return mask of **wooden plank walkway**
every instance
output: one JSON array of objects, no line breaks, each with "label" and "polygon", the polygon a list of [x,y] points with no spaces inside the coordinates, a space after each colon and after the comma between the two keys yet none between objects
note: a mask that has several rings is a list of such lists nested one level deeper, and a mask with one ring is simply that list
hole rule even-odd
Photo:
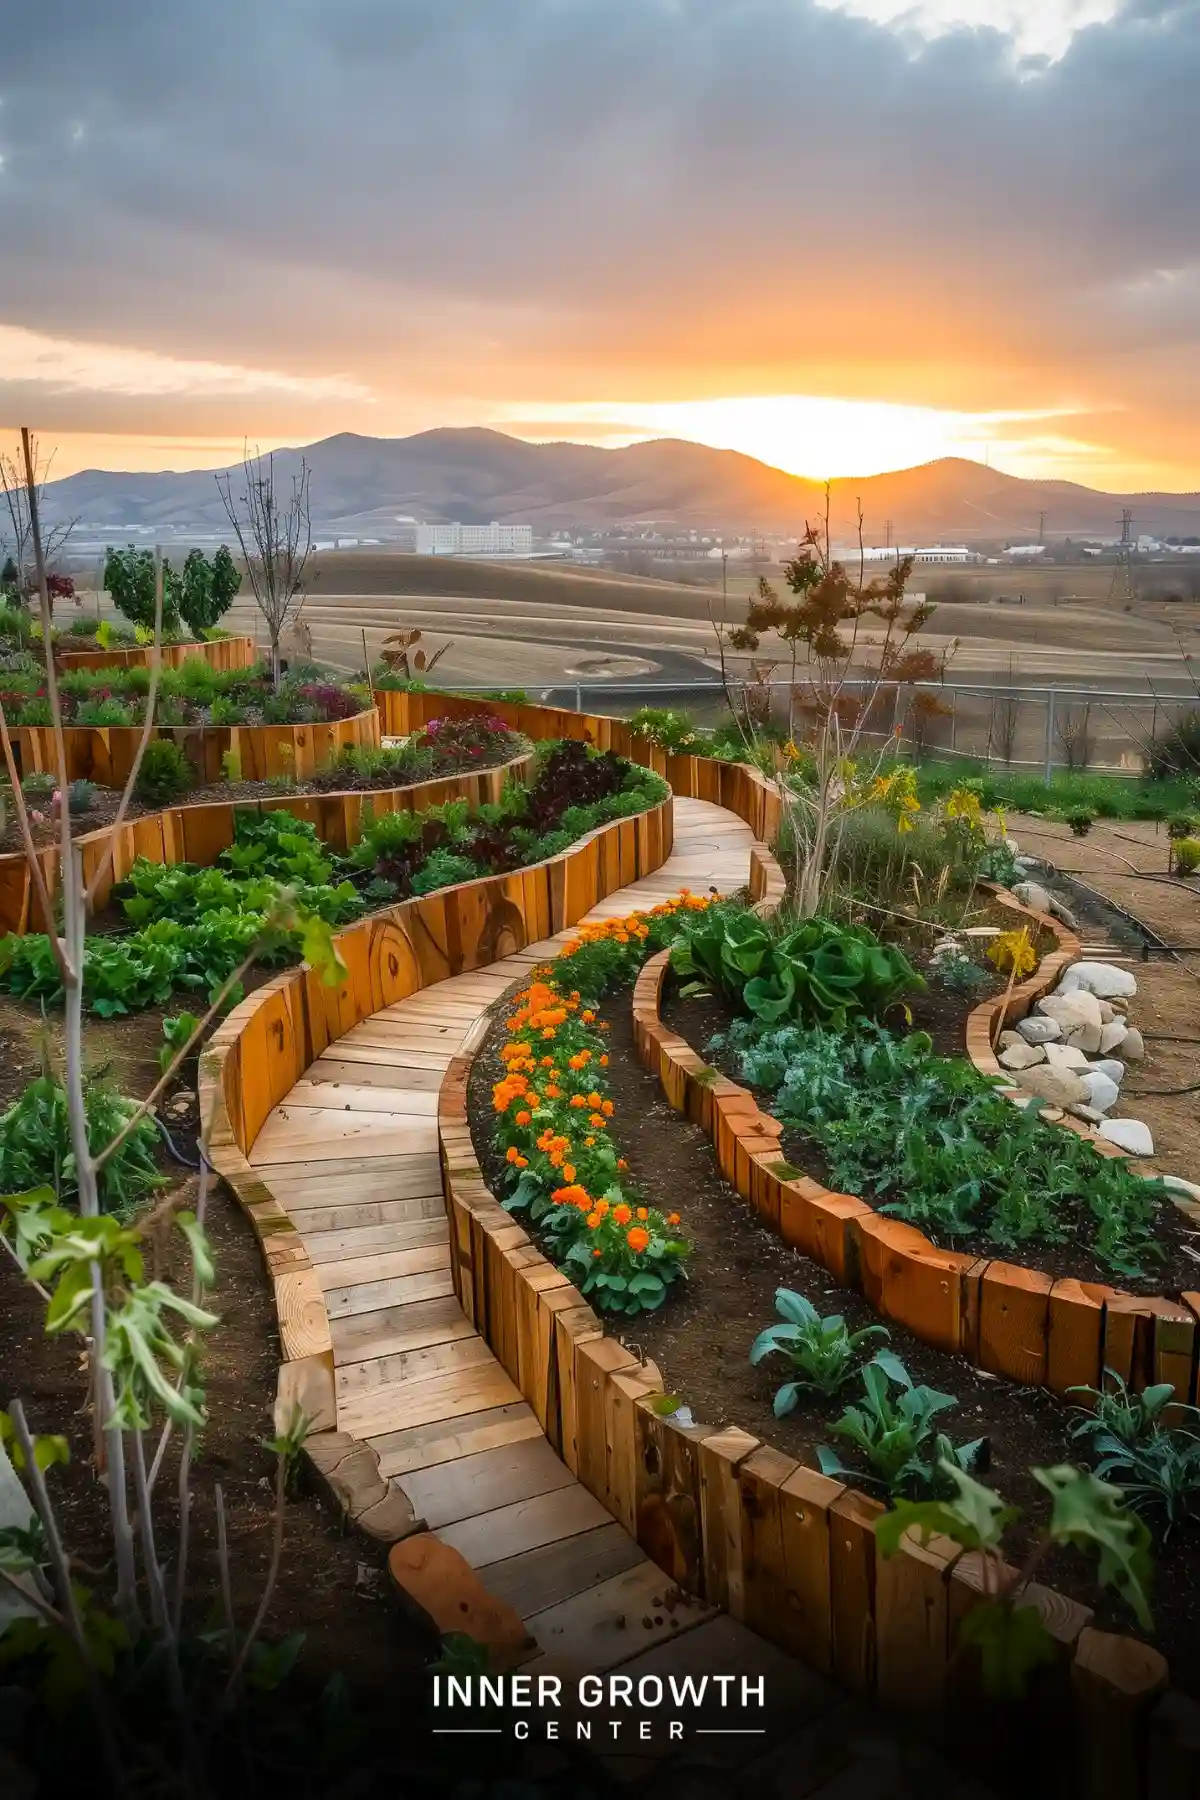
[{"label": "wooden plank walkway", "polygon": [[[827,1682],[702,1601],[663,1604],[672,1584],[563,1464],[543,1436],[535,1415],[453,1297],[438,1156],[436,1091],[448,1065],[508,988],[575,934],[572,930],[387,1008],[356,1026],[313,1063],[264,1124],[249,1158],[301,1233],[325,1297],[334,1355],[338,1429],[372,1445],[383,1477],[395,1477],[430,1528],[482,1572],[486,1586],[520,1612],[540,1649],[526,1669],[574,1675],[629,1665],[641,1674],[674,1669],[688,1636],[687,1669],[765,1676],[772,1701],[763,1733],[712,1738],[714,1767],[748,1764],[770,1776],[781,1745],[817,1717],[863,1716]],[[673,852],[660,870],[608,897],[588,917],[603,918],[655,905],[681,890],[732,892],[747,882],[751,830],[732,814],[706,802],[676,798]],[[631,1746],[605,1759],[623,1778],[638,1779],[652,1767],[650,1746],[635,1754]],[[838,1764],[837,1792],[843,1793],[845,1762]]]}]

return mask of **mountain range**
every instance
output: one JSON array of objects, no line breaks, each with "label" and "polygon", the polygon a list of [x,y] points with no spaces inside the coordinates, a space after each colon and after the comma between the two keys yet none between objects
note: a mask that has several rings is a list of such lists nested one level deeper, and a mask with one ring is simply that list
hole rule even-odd
[{"label": "mountain range", "polygon": [[[534,444],[488,429],[436,429],[396,440],[342,433],[297,450],[275,452],[275,477],[288,485],[303,456],[311,470],[312,523],[324,535],[396,537],[398,520],[528,523],[538,535],[573,527],[588,530],[643,526],[797,534],[823,507],[823,486],[738,453],[667,438],[611,450],[564,442]],[[1068,482],[1019,479],[965,459],[945,458],[913,469],[833,483],[830,524],[835,542],[851,536],[861,501],[867,543],[882,542],[889,523],[894,543],[1034,540],[1043,514],[1046,539],[1118,536],[1123,509],[1132,511],[1134,532],[1157,537],[1200,534],[1200,493],[1110,494]],[[212,470],[152,473],[87,470],[48,485],[45,503],[48,518],[76,517],[81,531],[229,534]]]}]

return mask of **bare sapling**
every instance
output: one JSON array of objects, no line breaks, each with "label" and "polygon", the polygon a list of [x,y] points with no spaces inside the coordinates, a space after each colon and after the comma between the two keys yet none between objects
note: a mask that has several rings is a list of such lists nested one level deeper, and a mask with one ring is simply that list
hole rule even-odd
[{"label": "bare sapling", "polygon": [[790,651],[788,741],[775,778],[794,851],[789,906],[803,919],[819,912],[836,864],[841,818],[875,797],[885,761],[897,749],[894,729],[877,745],[879,704],[887,692],[899,698],[907,684],[942,680],[952,645],[939,655],[912,644],[935,610],[931,604],[908,602],[905,591],[913,559],[900,559],[881,577],[866,579],[862,509],[858,507],[858,566],[852,570],[830,553],[828,484],[823,518],[807,527],[796,557],[785,566],[785,579],[794,601],[784,601],[763,580],[750,604],[745,624],[727,633],[729,644],[736,650],[757,650],[764,632],[773,631]]},{"label": "bare sapling", "polygon": [[277,488],[273,454],[251,457],[247,451],[243,461],[241,492],[235,496],[231,473],[217,474],[216,484],[239,545],[253,599],[268,629],[273,686],[278,693],[282,679],[282,634],[290,618],[298,612],[303,600],[303,577],[313,549],[310,498],[311,470],[303,458],[286,494]]},{"label": "bare sapling", "polygon": [[[155,558],[155,616],[144,724],[110,832],[106,856],[87,887],[67,805],[67,745],[55,665],[36,455],[29,431],[21,432],[30,549],[42,624],[51,729],[60,796],[59,891],[52,895],[36,853],[9,725],[0,701],[0,733],[21,843],[63,988],[63,1081],[77,1204],[67,1205],[55,1181],[25,1193],[0,1195],[0,1242],[45,1305],[45,1332],[82,1336],[95,1472],[102,1487],[112,1554],[86,1585],[61,1527],[51,1488],[54,1465],[69,1459],[65,1435],[35,1434],[18,1397],[0,1415],[0,1441],[26,1489],[35,1523],[32,1529],[0,1528],[0,1585],[18,1595],[37,1640],[28,1641],[29,1687],[36,1698],[43,1671],[67,1654],[67,1685],[90,1709],[101,1789],[116,1796],[143,1789],[195,1798],[221,1792],[225,1771],[213,1764],[208,1721],[243,1705],[247,1676],[266,1652],[261,1640],[282,1557],[287,1479],[309,1425],[298,1409],[269,1442],[276,1466],[272,1552],[266,1582],[252,1620],[237,1627],[227,1561],[219,1571],[228,1624],[224,1633],[195,1635],[207,1605],[188,1621],[188,1562],[194,1510],[195,1445],[207,1421],[202,1345],[220,1321],[208,1303],[217,1277],[204,1224],[210,1176],[202,1132],[194,1198],[182,1184],[143,1212],[124,1217],[102,1210],[100,1176],[190,1054],[261,950],[281,929],[299,933],[303,955],[327,982],[345,978],[328,924],[299,910],[291,890],[281,887],[269,905],[263,934],[209,1004],[144,1101],[126,1104],[123,1123],[98,1144],[89,1128],[84,1017],[89,904],[109,864],[153,732],[162,648],[163,564]],[[130,1730],[128,1678],[135,1667],[156,1726]],[[172,1235],[186,1273],[180,1285],[159,1275],[163,1232]],[[159,1482],[173,1438],[178,1450],[173,1506],[164,1506]]]}]

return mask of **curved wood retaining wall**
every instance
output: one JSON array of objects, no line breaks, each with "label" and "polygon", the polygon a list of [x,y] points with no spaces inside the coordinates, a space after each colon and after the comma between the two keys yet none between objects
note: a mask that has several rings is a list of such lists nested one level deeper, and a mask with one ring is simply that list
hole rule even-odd
[{"label": "curved wood retaining wall", "polygon": [[[118,834],[111,864],[95,895],[94,911],[104,908],[114,886],[125,878],[139,856],[167,866],[187,861],[210,867],[234,839],[236,814],[285,810],[312,824],[326,847],[343,855],[360,841],[366,821],[387,812],[420,810],[462,799],[474,806],[499,800],[508,777],[527,778],[533,762],[532,751],[492,768],[391,789],[342,791],[305,795],[287,795],[176,806],[125,823]],[[0,933],[47,929],[42,919],[31,918],[37,904],[24,855],[15,851],[0,857]],[[79,837],[85,881],[89,883],[105,856],[112,832],[106,827]],[[51,897],[57,886],[59,862],[58,846],[49,845],[38,853]]]},{"label": "curved wood retaining wall", "polygon": [[[807,1176],[789,1177],[779,1144],[782,1127],[742,1086],[722,1075],[713,1076],[699,1053],[663,1023],[659,1006],[670,953],[649,959],[634,988],[633,1036],[644,1065],[657,1072],[666,1098],[712,1137],[720,1170],[771,1231],[869,1300],[875,1310],[944,1352],[963,1355],[977,1367],[1020,1383],[1064,1392],[1076,1385],[1098,1386],[1107,1367],[1137,1388],[1169,1380],[1182,1402],[1196,1402],[1200,1293],[1185,1293],[1181,1304],[1162,1297],[1131,1296],[1105,1284],[1053,1278],[1037,1270],[938,1248],[915,1227],[877,1212],[861,1197],[833,1192]],[[1033,1003],[1055,985],[1064,967],[1079,957],[1078,941],[1054,921],[1006,901],[1039,924],[1056,928],[1061,943],[1007,999],[1000,995],[975,1009],[968,1024],[968,1044],[982,1073],[1003,1073],[990,1053],[991,1036],[1003,1013],[1006,1024],[1026,1015]],[[1059,1121],[1086,1134],[1100,1154],[1122,1155],[1074,1120]],[[764,866],[757,883],[769,902],[776,880]]]},{"label": "curved wood retaining wall", "polygon": [[[251,636],[230,636],[222,638],[175,644],[163,644],[160,649],[162,667],[178,668],[190,660],[202,660],[217,672],[230,672],[251,667],[259,659],[255,643]],[[80,669],[101,670],[106,668],[125,669],[150,666],[151,646],[114,647],[106,650],[73,650],[63,647],[72,641],[68,634],[55,646],[55,664],[62,671]]]},{"label": "curved wood retaining wall", "polygon": [[[671,1577],[851,1689],[874,1698],[990,1773],[1010,1742],[1019,1767],[1035,1759],[1043,1790],[1112,1799],[1172,1800],[1199,1780],[1195,1707],[1165,1690],[1167,1666],[1152,1648],[1091,1628],[1089,1611],[1035,1585],[1027,1591],[1051,1629],[1058,1652],[1024,1703],[997,1708],[983,1695],[975,1666],[953,1654],[958,1624],[980,1595],[978,1561],[942,1544],[905,1544],[894,1559],[877,1558],[873,1527],[879,1505],[733,1427],[684,1426],[654,1410],[662,1377],[603,1331],[599,1317],[489,1193],[474,1155],[465,1105],[472,1050],[452,1062],[439,1095],[440,1160],[450,1221],[453,1280],[460,1303],[531,1407],[567,1466]],[[597,840],[522,877],[475,883],[412,902],[339,936],[352,975],[340,990],[325,990],[305,968],[280,977],[235,1009],[201,1060],[201,1095],[213,1158],[252,1218],[273,1283],[285,1361],[300,1377],[287,1390],[305,1394],[304,1369],[315,1372],[318,1403],[331,1381],[332,1356],[322,1294],[288,1214],[245,1160],[264,1119],[326,1043],[392,1000],[576,920],[605,888],[600,853],[570,874]],[[754,825],[771,815],[772,790],[752,770],[716,776],[729,789],[724,804]],[[647,830],[646,855],[662,860],[670,841],[670,807],[605,831]],[[779,873],[772,857],[760,847],[752,854],[751,893],[769,904]],[[714,780],[711,763],[682,773],[689,785]],[[1022,1747],[1036,1733],[1034,1759]]]},{"label": "curved wood retaining wall", "polygon": [[[378,747],[380,740],[379,714],[374,705],[348,719],[325,723],[291,725],[154,727],[151,738],[176,741],[203,783],[223,779],[223,758],[230,753],[239,759],[242,779],[253,780],[287,777],[303,780],[329,765],[347,746]],[[64,728],[68,780],[87,779],[106,787],[124,786],[134,762],[141,735],[141,726],[92,727],[75,725]],[[51,727],[14,726],[11,734],[21,774],[39,771],[57,773],[57,755]]]}]

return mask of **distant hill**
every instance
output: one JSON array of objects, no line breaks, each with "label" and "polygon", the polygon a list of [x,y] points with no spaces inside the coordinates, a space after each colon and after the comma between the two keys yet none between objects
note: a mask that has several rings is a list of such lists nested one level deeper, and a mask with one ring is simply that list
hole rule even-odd
[{"label": "distant hill", "polygon": [[[796,534],[823,506],[822,485],[790,475],[744,455],[668,438],[612,450],[568,443],[531,444],[488,429],[440,429],[394,440],[341,433],[300,450],[276,452],[276,473],[287,482],[304,455],[311,469],[314,524],[325,534],[388,536],[400,514],[435,520],[528,522],[540,533],[568,527],[617,527],[651,522],[662,527],[710,527]],[[1122,508],[1132,508],[1136,531],[1157,536],[1200,534],[1200,494],[1107,494],[1071,483],[1021,480],[963,459],[944,459],[916,468],[868,478],[838,480],[833,486],[831,526],[835,540],[850,534],[861,498],[868,543],[881,541],[888,520],[898,542],[969,541],[1036,536],[1039,514],[1045,512],[1047,537],[1117,535]],[[122,528],[219,531],[227,524],[211,471],[141,474],[88,470],[49,485],[46,506],[51,517],[78,516],[82,528],[118,534]]]}]

